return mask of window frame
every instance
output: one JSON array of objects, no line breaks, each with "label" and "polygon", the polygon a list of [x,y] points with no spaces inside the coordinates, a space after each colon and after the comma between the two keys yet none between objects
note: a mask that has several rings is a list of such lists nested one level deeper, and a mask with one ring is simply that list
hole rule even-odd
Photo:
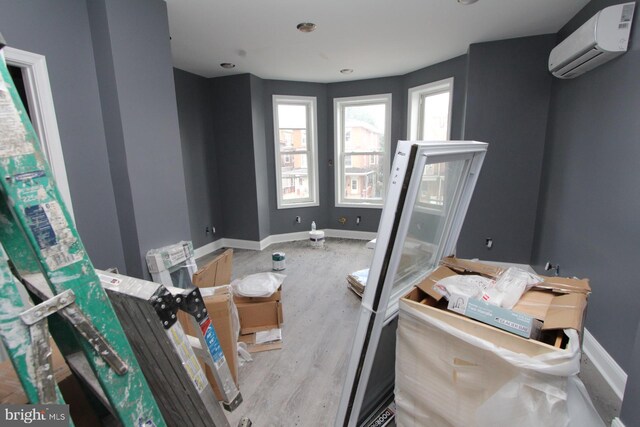
[{"label": "window frame", "polygon": [[[450,140],[451,136],[452,112],[454,88],[454,77],[444,79],[407,89],[408,92],[407,136],[409,140],[422,140],[421,135],[424,119],[421,114],[422,111],[421,104],[426,97],[443,93],[449,92],[449,101],[447,121],[447,130],[446,141]],[[444,215],[444,206],[432,203],[416,202],[416,208],[428,213],[436,215]]]},{"label": "window frame", "polygon": [[[272,97],[274,133],[274,146],[277,200],[277,209],[284,209],[319,206],[318,150],[317,145],[317,98],[312,96],[279,95],[275,94]],[[278,106],[283,104],[290,105],[304,105],[307,109],[306,150],[297,150],[284,153],[280,151]],[[309,197],[304,199],[288,200],[284,199],[282,184],[281,156],[286,154],[293,156],[296,154],[307,154],[307,164],[309,188]]]},{"label": "window frame", "polygon": [[411,88],[408,89],[408,98],[407,131],[408,140],[421,140],[420,136],[420,132],[424,118],[420,114],[421,110],[420,106],[421,102],[425,97],[442,93],[449,92],[450,96],[449,100],[449,108],[447,120],[447,135],[446,140],[450,140],[451,128],[451,124],[454,88],[454,77],[444,79]]},{"label": "window frame", "polygon": [[[382,209],[384,204],[390,170],[391,144],[392,102],[392,93],[383,94],[334,98],[333,102],[334,106],[334,183],[335,207],[346,207],[359,208]],[[385,130],[383,140],[383,151],[344,152],[344,144],[343,137],[344,111],[345,107],[354,106],[370,105],[373,104],[385,104]],[[344,160],[346,155],[383,155],[383,183],[382,196],[379,200],[363,199],[350,199],[344,196],[347,189],[344,170]]]}]

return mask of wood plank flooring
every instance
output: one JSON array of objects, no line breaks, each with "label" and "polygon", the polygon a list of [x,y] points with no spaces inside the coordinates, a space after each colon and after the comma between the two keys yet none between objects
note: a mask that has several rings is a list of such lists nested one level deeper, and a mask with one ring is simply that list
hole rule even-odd
[{"label": "wood plank flooring", "polygon": [[[281,251],[286,253],[286,277],[283,287],[282,301],[284,317],[282,349],[253,354],[253,360],[239,368],[239,386],[245,402],[235,411],[227,414],[231,426],[235,427],[242,416],[248,416],[256,427],[279,426],[329,426],[333,424],[338,405],[356,323],[360,300],[346,287],[346,274],[369,266],[374,251],[365,248],[366,241],[342,239],[327,239],[324,249],[314,249],[305,241],[275,244],[263,251],[234,250],[233,278],[239,278],[254,273],[272,271],[271,252]],[[211,255],[197,260],[201,266],[215,255]]]}]

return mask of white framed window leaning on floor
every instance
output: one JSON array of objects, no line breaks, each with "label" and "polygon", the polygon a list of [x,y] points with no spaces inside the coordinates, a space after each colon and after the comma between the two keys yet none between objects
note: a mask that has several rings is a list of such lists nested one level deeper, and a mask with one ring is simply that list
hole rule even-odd
[{"label": "white framed window leaning on floor", "polygon": [[315,97],[277,95],[273,95],[274,137],[277,192],[277,203],[278,209],[313,206],[319,206],[318,193],[317,125],[317,102]]}]

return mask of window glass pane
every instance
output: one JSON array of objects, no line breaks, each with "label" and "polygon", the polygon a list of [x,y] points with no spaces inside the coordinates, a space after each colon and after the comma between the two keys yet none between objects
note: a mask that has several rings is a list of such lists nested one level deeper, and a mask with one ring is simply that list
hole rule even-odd
[{"label": "window glass pane", "polygon": [[437,163],[435,164],[430,164],[425,167],[418,196],[418,203],[425,205],[431,205],[439,208],[443,206],[446,186],[446,170],[448,166],[446,163]]},{"label": "window glass pane", "polygon": [[307,107],[303,105],[280,104],[278,107],[278,120],[280,151],[300,149],[307,150]]},{"label": "window glass pane", "polygon": [[[423,172],[423,179],[420,187],[417,201],[412,211],[407,236],[404,243],[399,267],[394,282],[394,288],[406,286],[421,278],[424,272],[434,268],[439,261],[436,252],[442,240],[448,214],[460,192],[458,191],[464,171],[468,163],[467,159],[433,164],[427,164]],[[434,181],[438,184],[439,194],[442,198],[441,205],[444,214],[425,209],[420,204],[420,195],[424,193],[430,195],[435,186]],[[438,176],[437,181],[429,180],[425,181],[424,177],[433,177]],[[439,171],[437,176],[434,171]]]},{"label": "window glass pane", "polygon": [[421,134],[418,139],[433,141],[443,141],[448,139],[448,118],[449,112],[450,92],[446,92],[423,96],[422,101],[422,107],[420,111],[421,115]]},{"label": "window glass pane", "polygon": [[364,155],[353,154],[344,156],[344,174],[343,178],[344,186],[344,198],[354,200],[380,200],[383,196],[384,187],[383,162],[384,157],[382,154],[370,155]]},{"label": "window glass pane", "polygon": [[343,128],[344,151],[349,152],[377,151],[384,152],[385,116],[385,104],[371,104],[369,105],[362,105],[348,106],[344,107],[344,130]]},{"label": "window glass pane", "polygon": [[306,154],[282,154],[280,167],[281,169],[281,176],[282,194],[284,200],[306,199],[310,197],[309,186],[308,161],[308,155]]}]

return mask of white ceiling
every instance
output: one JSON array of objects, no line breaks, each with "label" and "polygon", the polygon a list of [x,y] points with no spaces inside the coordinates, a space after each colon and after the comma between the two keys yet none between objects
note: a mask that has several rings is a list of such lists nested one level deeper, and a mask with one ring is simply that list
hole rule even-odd
[{"label": "white ceiling", "polygon": [[[207,77],[244,73],[252,73],[260,78],[315,82],[334,82],[404,74],[466,53],[469,44],[481,42],[557,32],[589,0],[481,0],[465,7],[454,0],[171,0],[167,0],[174,67]],[[296,30],[297,23],[312,22],[318,25],[314,32],[305,34]],[[225,70],[219,66],[224,62],[236,63],[235,69]],[[355,72],[344,76],[339,70],[350,67]]]}]

